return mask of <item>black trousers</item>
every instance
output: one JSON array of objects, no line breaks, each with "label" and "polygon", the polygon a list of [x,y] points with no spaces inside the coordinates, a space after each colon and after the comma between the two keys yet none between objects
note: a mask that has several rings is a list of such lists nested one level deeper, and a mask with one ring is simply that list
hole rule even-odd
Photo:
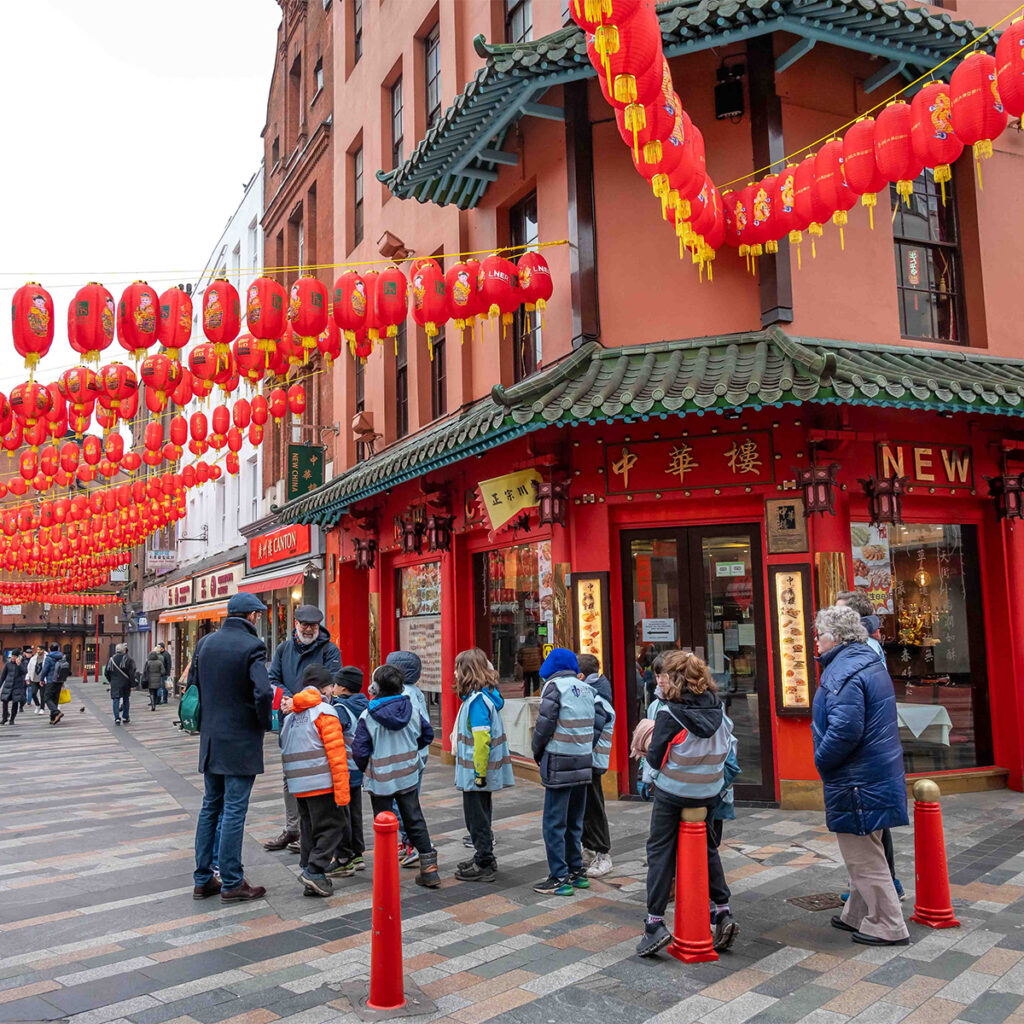
[{"label": "black trousers", "polygon": [[41,707],[42,703],[41,698],[42,684],[38,682],[32,682],[30,685],[30,702],[37,707]]},{"label": "black trousers", "polygon": [[365,849],[363,838],[362,807],[362,786],[350,786],[350,803],[341,809],[345,820],[344,825],[344,834],[335,854],[338,861],[343,864],[364,853]]},{"label": "black trousers", "polygon": [[496,865],[493,849],[492,814],[492,792],[474,789],[463,792],[463,805],[465,820],[475,850],[474,861],[480,867]]},{"label": "black trousers", "polygon": [[56,718],[59,711],[58,699],[61,687],[61,685],[53,679],[45,684],[43,695],[43,699],[47,708],[50,712],[51,721]]},{"label": "black trousers", "polygon": [[10,723],[13,724],[19,709],[19,702],[6,699],[2,701],[2,724],[6,724],[10,717]]},{"label": "black trousers", "polygon": [[[681,808],[657,796],[653,800],[650,833],[647,844],[648,871],[647,884],[647,911],[654,916],[663,917],[670,897],[675,876]],[[721,835],[721,828],[715,828],[715,822],[706,822],[706,844],[710,899],[719,906],[729,903],[730,895],[717,847]]]},{"label": "black trousers", "polygon": [[397,803],[402,824],[409,839],[421,855],[433,851],[426,823],[420,805],[418,792],[413,789],[406,792],[392,795],[369,794],[374,818],[383,811],[392,811],[392,802]]},{"label": "black trousers", "polygon": [[343,838],[346,826],[344,808],[337,806],[333,793],[297,798],[300,824],[300,867],[310,869],[321,874],[325,872]]},{"label": "black trousers", "polygon": [[887,828],[882,830],[882,834],[881,839],[886,859],[889,869],[891,875],[894,880],[896,879],[896,872],[894,858],[894,848],[890,829]]},{"label": "black trousers", "polygon": [[599,854],[610,854],[610,837],[604,796],[601,781],[604,772],[593,771],[592,780],[587,792],[583,823],[582,846]]}]

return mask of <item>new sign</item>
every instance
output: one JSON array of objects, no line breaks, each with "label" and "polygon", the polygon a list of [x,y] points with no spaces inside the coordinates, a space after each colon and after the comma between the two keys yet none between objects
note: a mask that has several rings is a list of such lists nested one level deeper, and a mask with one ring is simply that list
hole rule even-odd
[{"label": "new sign", "polygon": [[249,568],[251,569],[293,559],[303,554],[308,554],[311,550],[311,527],[307,525],[292,525],[249,539]]}]

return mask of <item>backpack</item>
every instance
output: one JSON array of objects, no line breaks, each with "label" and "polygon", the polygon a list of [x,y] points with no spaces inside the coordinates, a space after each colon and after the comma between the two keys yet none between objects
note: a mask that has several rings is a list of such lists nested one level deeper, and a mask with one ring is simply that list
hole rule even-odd
[{"label": "backpack", "polygon": [[182,731],[194,735],[199,733],[201,716],[200,696],[198,686],[193,683],[188,686],[179,704],[179,715]]}]

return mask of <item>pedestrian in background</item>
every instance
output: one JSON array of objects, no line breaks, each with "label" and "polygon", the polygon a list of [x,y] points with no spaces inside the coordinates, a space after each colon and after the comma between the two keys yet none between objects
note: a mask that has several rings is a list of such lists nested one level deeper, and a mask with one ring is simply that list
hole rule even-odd
[{"label": "pedestrian in background", "polygon": [[636,949],[640,956],[653,956],[672,940],[663,920],[675,877],[679,828],[683,808],[702,807],[708,809],[705,823],[709,895],[715,906],[713,943],[716,951],[730,948],[738,931],[729,904],[731,894],[725,880],[711,815],[726,785],[725,766],[733,747],[732,724],[725,714],[707,664],[695,655],[679,650],[663,655],[663,672],[660,683],[664,705],[656,714],[646,758],[655,771],[650,832],[647,844],[647,914],[644,933]]},{"label": "pedestrian in background", "polygon": [[603,877],[611,872],[613,864],[610,854],[611,842],[602,784],[602,780],[609,767],[613,728],[615,716],[611,683],[601,672],[599,660],[593,654],[583,653],[577,656],[580,678],[595,691],[595,742],[591,783],[588,787],[582,833],[583,860],[589,877]]},{"label": "pedestrian in background", "polygon": [[[267,892],[263,886],[253,886],[245,879],[242,856],[245,819],[255,777],[264,772],[263,736],[271,727],[272,692],[266,670],[266,646],[254,627],[258,615],[267,608],[253,594],[239,593],[228,599],[227,616],[219,629],[201,638],[194,651],[187,683],[196,685],[200,699],[200,747],[198,769],[204,776],[204,795],[196,830],[193,898],[199,900],[220,894],[223,903],[260,900]],[[220,869],[220,881],[214,878],[214,863]],[[219,821],[220,839],[216,840]]]},{"label": "pedestrian in background", "polygon": [[[350,801],[343,809],[347,825],[344,837],[327,872],[331,877],[350,877],[365,868],[363,855],[365,851],[362,810],[362,794],[363,774],[350,755],[348,762]],[[332,705],[336,711],[342,726],[347,751],[351,752],[359,719],[369,706],[369,699],[363,694],[364,678],[363,673],[357,666],[343,666],[334,676]]]},{"label": "pedestrian in background", "polygon": [[579,679],[579,666],[575,653],[557,646],[551,650],[539,669],[544,684],[532,741],[533,757],[540,767],[541,782],[545,788],[542,828],[549,870],[548,877],[534,886],[534,891],[547,895],[572,896],[576,889],[589,888],[589,880],[583,863],[581,842],[587,793],[593,778],[593,757],[595,725],[595,691]]},{"label": "pedestrian in background", "polygon": [[172,666],[170,653],[167,651],[166,646],[162,641],[157,644],[157,650],[160,652],[163,663],[163,671],[161,685],[158,691],[159,702],[163,704],[167,704],[168,694],[168,683],[171,673]]},{"label": "pedestrian in background", "polygon": [[498,690],[498,675],[482,649],[472,648],[459,653],[455,660],[455,689],[461,703],[456,720],[455,787],[462,792],[464,816],[474,846],[474,857],[458,864],[455,877],[464,881],[494,881],[498,865],[493,850],[492,811],[492,793],[514,785],[512,764],[501,714],[504,701]]},{"label": "pedestrian in background", "polygon": [[[269,679],[272,686],[281,688],[284,692],[279,711],[283,717],[290,711],[292,696],[302,688],[301,682],[304,670],[308,665],[315,664],[326,668],[334,674],[341,666],[340,650],[332,641],[329,631],[322,626],[323,614],[315,605],[302,605],[295,609],[293,635],[277,646],[269,670]],[[299,819],[297,802],[284,781],[283,796],[285,812],[284,828],[278,837],[263,844],[267,851],[279,851],[287,848],[290,852],[299,853]]]},{"label": "pedestrian in background", "polygon": [[2,702],[2,719],[0,725],[13,725],[19,709],[25,705],[27,690],[27,662],[23,650],[15,650],[6,663],[0,676],[0,702]]},{"label": "pedestrian in background", "polygon": [[136,671],[134,662],[127,652],[127,644],[121,643],[116,646],[115,653],[109,660],[105,669],[110,688],[110,694],[115,724],[130,723],[130,694]]},{"label": "pedestrian in background", "polygon": [[882,844],[882,829],[909,824],[902,747],[899,736],[894,689],[886,667],[867,643],[867,633],[856,610],[850,607],[832,607],[819,611],[815,623],[821,679],[812,706],[812,734],[816,767],[823,782],[827,829],[837,834],[838,846],[850,876],[850,895],[840,915],[831,918],[834,927],[852,933],[853,942],[875,946],[908,945],[909,937]]},{"label": "pedestrian in background", "polygon": [[28,661],[27,670],[27,680],[29,688],[29,700],[35,707],[34,713],[37,715],[46,713],[42,703],[42,671],[45,658],[45,649],[41,646],[37,646]]},{"label": "pedestrian in background", "polygon": [[58,642],[51,642],[50,648],[45,657],[41,677],[43,685],[43,701],[50,714],[50,725],[56,725],[63,719],[64,714],[59,707],[59,697],[61,688],[67,677],[60,678],[58,674],[58,667],[64,659]]},{"label": "pedestrian in background", "polygon": [[143,670],[144,683],[149,694],[150,710],[155,711],[157,706],[160,702],[159,697],[159,692],[163,683],[164,661],[159,649],[155,648],[149,652]]}]

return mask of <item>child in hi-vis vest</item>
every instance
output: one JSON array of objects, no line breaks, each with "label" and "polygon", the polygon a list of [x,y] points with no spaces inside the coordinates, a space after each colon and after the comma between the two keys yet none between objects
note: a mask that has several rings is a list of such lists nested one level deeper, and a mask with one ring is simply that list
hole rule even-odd
[{"label": "child in hi-vis vest", "polygon": [[511,759],[500,712],[505,702],[498,691],[497,673],[482,650],[473,648],[459,653],[455,660],[455,685],[461,703],[456,722],[456,750],[455,787],[462,791],[465,820],[474,846],[474,857],[458,864],[455,877],[467,881],[494,881],[498,865],[493,850],[492,815],[492,792],[514,785]]},{"label": "child in hi-vis vest", "polygon": [[288,790],[297,798],[300,823],[300,879],[308,895],[329,897],[333,892],[333,883],[326,873],[335,853],[347,832],[347,820],[343,809],[350,801],[348,762],[342,726],[335,709],[330,705],[333,676],[323,665],[307,665],[302,677],[303,689],[292,698],[292,713],[287,716],[281,732],[282,765]]}]

